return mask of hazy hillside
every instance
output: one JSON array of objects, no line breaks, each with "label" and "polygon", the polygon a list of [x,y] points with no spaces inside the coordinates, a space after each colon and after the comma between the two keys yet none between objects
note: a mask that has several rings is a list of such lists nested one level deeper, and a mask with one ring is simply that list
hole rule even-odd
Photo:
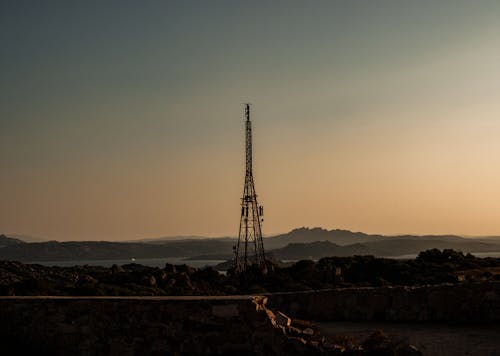
[{"label": "hazy hillside", "polygon": [[0,248],[0,259],[8,260],[29,261],[51,261],[115,259],[146,258],[169,257],[188,257],[203,253],[213,254],[222,251],[231,251],[234,242],[230,240],[196,240],[192,241],[178,241],[162,244],[154,243],[128,243],[97,241],[59,242],[53,241],[38,243],[31,243],[13,244]]},{"label": "hazy hillside", "polygon": [[500,245],[497,243],[487,243],[470,239],[446,236],[442,237],[437,236],[433,237],[395,237],[381,241],[367,242],[363,244],[369,249],[377,252],[376,255],[383,256],[396,256],[410,254],[414,254],[427,249],[436,248],[441,249],[450,248],[464,252],[493,252],[500,251]]},{"label": "hazy hillside", "polygon": [[22,234],[9,234],[9,237],[17,239],[22,241],[23,242],[29,242],[27,243],[36,242],[44,242],[50,240],[44,238],[38,237]]},{"label": "hazy hillside", "polygon": [[382,241],[375,241],[341,246],[328,241],[307,243],[298,243],[290,244],[283,248],[271,250],[274,257],[280,260],[315,259],[330,256],[336,256],[343,257],[357,255],[372,255],[382,257],[395,257],[404,255],[417,254],[422,251],[433,248],[444,249],[453,249],[461,251],[465,253],[480,252],[500,252],[500,246],[496,244],[487,244],[482,242],[468,241],[460,241],[456,242],[441,240],[438,238],[430,239],[422,238],[420,241],[418,237],[413,239],[395,237]]},{"label": "hazy hillside", "polygon": [[18,239],[10,237],[8,237],[2,234],[1,236],[0,234],[0,248],[2,248],[6,246],[21,244],[25,243],[24,242]]},{"label": "hazy hillside", "polygon": [[381,235],[370,235],[360,232],[353,232],[346,230],[341,230],[337,229],[333,230],[328,230],[317,227],[315,228],[309,228],[303,227],[292,230],[288,233],[266,238],[264,242],[267,248],[272,249],[283,247],[291,243],[307,243],[317,241],[328,241],[340,245],[347,245],[362,242],[383,240],[389,238]]},{"label": "hazy hillside", "polygon": [[[281,260],[316,259],[328,256],[370,255],[388,257],[395,257],[405,255],[417,254],[422,251],[433,248],[444,249],[455,249],[465,253],[482,252],[500,252],[500,238],[477,239],[460,237],[451,235],[435,236],[418,236],[406,235],[390,237],[391,236],[370,235],[342,230],[335,230],[329,231],[317,228],[311,229],[301,228],[293,230],[289,233],[265,239],[264,243],[266,251],[270,251],[275,258]],[[231,258],[231,253],[221,251],[215,255],[207,254],[195,256],[192,259],[218,259]]]},{"label": "hazy hillside", "polygon": [[271,252],[275,259],[282,260],[317,259],[330,256],[338,256],[342,257],[356,255],[369,255],[374,254],[372,250],[362,244],[354,244],[345,246],[341,246],[327,241],[318,241],[310,243],[292,243],[282,248],[273,250]]},{"label": "hazy hillside", "polygon": [[214,240],[218,240],[231,239],[228,237],[214,237],[212,238],[204,236],[198,236],[192,235],[194,236],[166,236],[162,237],[152,238],[137,239],[124,241],[124,242],[137,243],[144,243],[161,244],[167,242],[176,242],[196,240],[208,240],[206,239]]},{"label": "hazy hillside", "polygon": [[[415,254],[431,248],[459,250],[465,252],[500,252],[500,238],[493,237],[476,239],[449,235],[443,236],[414,236],[410,235],[394,236],[369,235],[364,233],[341,230],[326,230],[319,228],[299,228],[284,234],[264,239],[265,249],[273,254],[275,258],[284,260],[315,259],[327,256],[371,255],[380,256],[397,256]],[[59,242],[55,241],[28,243],[1,235],[0,240],[0,259],[24,261],[54,261],[146,258],[179,257],[195,259],[231,259],[236,238],[196,238],[177,240],[166,240],[156,239],[145,242],[122,242],[88,241]]]}]

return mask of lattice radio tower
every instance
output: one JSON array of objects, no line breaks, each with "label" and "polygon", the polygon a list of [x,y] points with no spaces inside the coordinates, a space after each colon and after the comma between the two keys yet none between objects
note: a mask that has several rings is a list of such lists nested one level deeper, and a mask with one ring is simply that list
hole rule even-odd
[{"label": "lattice radio tower", "polygon": [[252,136],[250,116],[250,105],[245,103],[246,153],[246,170],[243,194],[241,201],[241,211],[239,232],[237,245],[235,247],[235,254],[234,267],[236,272],[242,272],[252,265],[256,265],[262,268],[266,267],[261,225],[263,213],[263,207],[258,205],[254,184],[254,180],[252,170]]}]

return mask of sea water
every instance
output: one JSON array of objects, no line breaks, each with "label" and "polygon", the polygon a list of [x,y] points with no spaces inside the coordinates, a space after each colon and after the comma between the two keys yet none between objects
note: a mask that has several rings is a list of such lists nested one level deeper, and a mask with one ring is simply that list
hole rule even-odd
[{"label": "sea water", "polygon": [[87,265],[109,267],[115,264],[120,265],[134,263],[152,267],[158,267],[163,268],[166,263],[177,265],[185,264],[197,268],[208,266],[213,266],[226,261],[222,260],[187,260],[183,258],[177,258],[169,257],[167,258],[148,258],[126,259],[95,260],[80,260],[58,261],[32,261],[27,263],[44,265],[47,266],[52,266],[67,267]]}]

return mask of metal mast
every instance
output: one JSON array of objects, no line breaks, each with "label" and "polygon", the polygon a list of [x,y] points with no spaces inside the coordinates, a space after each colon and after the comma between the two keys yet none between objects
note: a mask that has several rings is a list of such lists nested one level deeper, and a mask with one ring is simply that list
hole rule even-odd
[{"label": "metal mast", "polygon": [[246,132],[246,171],[244,185],[243,196],[241,200],[241,211],[239,232],[237,245],[235,247],[235,256],[234,267],[236,272],[242,272],[252,265],[256,265],[265,268],[265,258],[261,226],[263,211],[263,207],[258,205],[254,184],[252,169],[252,136],[250,116],[250,105],[245,103],[245,116],[246,120],[245,124]]}]

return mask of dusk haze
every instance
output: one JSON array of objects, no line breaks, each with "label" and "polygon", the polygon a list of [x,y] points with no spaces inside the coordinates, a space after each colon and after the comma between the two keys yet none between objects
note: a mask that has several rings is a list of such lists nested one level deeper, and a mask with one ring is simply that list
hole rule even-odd
[{"label": "dusk haze", "polygon": [[212,356],[499,356],[500,347],[500,0],[50,0],[1,0],[0,5],[0,355],[75,356]]},{"label": "dusk haze", "polygon": [[2,50],[0,57],[0,165],[0,231],[60,240],[118,240],[177,235],[233,236],[237,233],[238,207],[244,169],[242,102],[254,103],[255,181],[266,210],[265,235],[285,232],[298,226],[317,226],[386,234],[408,233],[425,234],[500,235],[500,99],[500,22],[498,1],[452,1],[350,1],[202,2],[3,1],[0,7],[0,27]]}]

